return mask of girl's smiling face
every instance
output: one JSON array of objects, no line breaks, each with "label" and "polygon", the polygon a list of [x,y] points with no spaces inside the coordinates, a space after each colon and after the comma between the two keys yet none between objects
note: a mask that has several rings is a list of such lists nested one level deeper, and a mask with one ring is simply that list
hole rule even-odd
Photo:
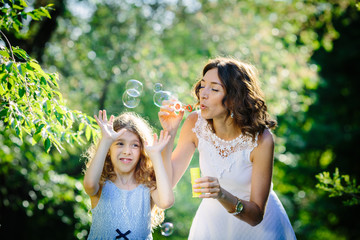
[{"label": "girl's smiling face", "polygon": [[141,149],[141,142],[138,136],[134,133],[130,131],[127,131],[119,137],[110,147],[110,156],[112,164],[116,173],[125,174],[132,173],[130,172],[135,171],[136,166],[139,161],[140,157]]}]

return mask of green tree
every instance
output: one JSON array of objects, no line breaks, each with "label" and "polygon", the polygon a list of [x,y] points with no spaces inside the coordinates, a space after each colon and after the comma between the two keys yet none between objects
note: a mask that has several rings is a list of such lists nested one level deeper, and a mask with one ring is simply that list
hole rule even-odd
[{"label": "green tree", "polygon": [[[0,234],[1,238],[7,238],[11,236],[17,238],[48,238],[51,231],[59,233],[50,238],[59,239],[87,236],[87,232],[83,232],[84,226],[90,222],[86,213],[87,209],[84,199],[84,194],[81,181],[60,171],[56,167],[60,165],[63,156],[71,152],[70,146],[84,143],[84,137],[88,141],[97,134],[97,127],[93,126],[94,120],[81,112],[68,109],[58,88],[58,79],[57,74],[47,73],[43,70],[36,60],[31,58],[26,52],[18,47],[13,47],[2,30],[18,32],[22,29],[24,19],[30,17],[34,20],[39,20],[43,17],[51,18],[49,12],[51,5],[29,11],[25,10],[27,6],[25,1],[20,0],[16,1],[1,1],[1,16],[0,20],[1,38],[7,47],[1,45],[0,56],[1,81],[0,90],[0,124],[1,128],[0,149],[0,176],[1,184],[0,191],[1,199],[0,206],[2,215],[0,216],[1,228]],[[52,145],[58,150],[53,152]],[[66,147],[65,153],[59,154]],[[42,146],[35,145],[42,142]],[[31,225],[36,224],[36,229]]]},{"label": "green tree", "polygon": [[[359,56],[359,12],[353,3],[343,12],[332,17],[332,24],[337,33],[337,39],[333,41],[330,49],[322,45],[314,52],[310,61],[317,64],[320,77],[318,87],[314,89],[306,89],[307,93],[316,97],[314,102],[305,113],[295,121],[291,122],[286,134],[290,136],[286,145],[286,149],[297,156],[297,168],[284,169],[285,181],[292,181],[298,188],[303,190],[302,194],[297,196],[298,206],[311,206],[308,211],[296,210],[298,217],[298,224],[302,226],[298,232],[301,237],[306,235],[314,239],[356,239],[360,234],[358,229],[352,219],[359,214],[359,206],[344,206],[342,201],[350,201],[358,199],[358,187],[354,181],[359,175],[359,165],[356,160],[359,154],[357,146],[357,140],[359,136],[359,120],[357,94],[359,90],[359,85],[357,80]],[[327,192],[320,190],[325,189],[340,196],[339,198],[328,198]],[[324,28],[320,27],[316,32],[320,39],[324,32]],[[337,168],[348,174],[340,175],[334,170]],[[311,177],[306,179],[297,176],[304,174]],[[280,119],[284,121],[289,116],[284,116]],[[335,172],[332,179],[329,172]],[[315,189],[316,185],[321,189]],[[333,189],[331,183],[335,184]]]}]

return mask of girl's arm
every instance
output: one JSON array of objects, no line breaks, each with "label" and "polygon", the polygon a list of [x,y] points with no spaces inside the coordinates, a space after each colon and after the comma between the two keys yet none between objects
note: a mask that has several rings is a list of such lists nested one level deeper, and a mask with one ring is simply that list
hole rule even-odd
[{"label": "girl's arm", "polygon": [[[243,211],[235,217],[244,221],[253,226],[257,225],[262,221],[265,210],[266,204],[270,190],[273,166],[274,142],[271,133],[266,129],[263,134],[259,136],[258,145],[251,153],[251,158],[253,165],[251,183],[251,187],[250,200],[248,201],[240,199],[243,205]],[[194,189],[195,192],[207,193],[201,195],[201,198],[217,198],[228,212],[234,212],[237,202],[236,196],[221,188],[217,178],[211,177],[205,177],[194,180],[198,183],[192,187],[202,187],[202,189]]]},{"label": "girl's arm", "polygon": [[156,177],[156,189],[150,194],[155,204],[160,208],[165,209],[169,208],[173,205],[174,201],[174,195],[172,189],[171,184],[167,175],[162,159],[161,152],[170,139],[170,136],[167,131],[161,131],[159,139],[158,139],[156,134],[154,134],[154,142],[152,146],[145,146],[145,151],[149,156],[153,164],[154,169]]},{"label": "girl's arm", "polygon": [[107,139],[102,138],[100,141],[96,151],[96,153],[85,173],[84,180],[84,187],[85,191],[89,196],[93,196],[97,194],[100,188],[99,182],[102,172],[106,156],[109,149],[112,143],[112,141]]},{"label": "girl's arm", "polygon": [[[196,135],[192,130],[194,127],[197,120],[197,113],[195,112],[191,113],[186,119],[181,129],[180,135],[178,141],[178,143],[174,151],[171,153],[174,143],[174,136],[176,132],[178,125],[176,125],[178,120],[176,117],[164,119],[161,118],[161,111],[159,114],[160,121],[164,129],[171,129],[172,137],[166,147],[167,154],[163,154],[165,167],[169,175],[169,177],[172,181],[172,187],[175,187],[178,182],[181,178],[188,167],[196,148]],[[175,129],[170,127],[175,126]],[[167,112],[163,114],[168,114]]]},{"label": "girl's arm", "polygon": [[91,159],[90,164],[85,173],[84,180],[84,185],[85,191],[89,196],[93,196],[97,194],[100,188],[100,184],[99,183],[103,168],[106,156],[112,143],[122,134],[127,130],[123,129],[118,132],[113,131],[113,124],[114,116],[110,117],[109,122],[107,119],[106,110],[100,111],[98,117],[95,115],[94,117],[101,129],[102,135],[101,139],[97,147],[95,155],[93,159]]}]

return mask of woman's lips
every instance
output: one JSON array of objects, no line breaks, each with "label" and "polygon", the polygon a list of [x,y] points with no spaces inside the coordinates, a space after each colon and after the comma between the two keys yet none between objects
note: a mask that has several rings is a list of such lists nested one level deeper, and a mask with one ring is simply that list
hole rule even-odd
[{"label": "woman's lips", "polygon": [[200,109],[202,109],[202,110],[207,108],[208,107],[203,104],[200,104]]}]

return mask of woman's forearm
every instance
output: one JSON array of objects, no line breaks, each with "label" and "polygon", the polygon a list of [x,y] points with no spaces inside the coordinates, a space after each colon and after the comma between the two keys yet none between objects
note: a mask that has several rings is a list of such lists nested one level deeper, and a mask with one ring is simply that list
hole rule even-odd
[{"label": "woman's forearm", "polygon": [[[263,218],[264,211],[261,210],[258,205],[254,202],[248,201],[241,199],[240,200],[243,205],[243,209],[242,209],[241,213],[233,216],[235,217],[243,221],[244,221],[252,226],[255,226],[261,222]],[[230,214],[234,212],[235,212],[238,199],[237,197],[222,188],[221,192],[222,192],[221,196],[217,199],[229,213]]]}]

